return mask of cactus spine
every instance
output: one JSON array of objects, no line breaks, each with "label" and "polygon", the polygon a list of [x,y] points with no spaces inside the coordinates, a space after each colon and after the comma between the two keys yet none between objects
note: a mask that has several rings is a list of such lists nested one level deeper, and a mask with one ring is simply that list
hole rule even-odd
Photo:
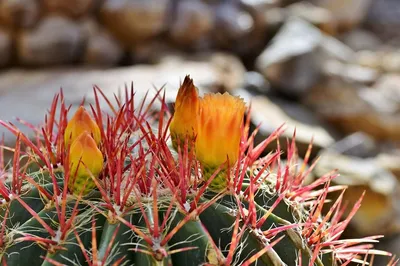
[{"label": "cactus spine", "polygon": [[[191,79],[187,76],[181,87],[174,116],[171,122],[160,89],[152,102],[160,99],[161,107],[158,116],[150,115],[149,108],[135,107],[133,90],[126,89],[124,99],[119,99],[110,116],[102,112],[99,103],[99,88],[94,90],[96,100],[89,120],[87,112],[80,107],[80,122],[67,122],[68,109],[61,93],[55,96],[44,126],[38,132],[37,141],[31,141],[13,125],[0,121],[1,125],[14,133],[17,139],[12,166],[1,165],[0,190],[0,265],[18,266],[24,265],[203,265],[339,265],[355,261],[367,261],[371,255],[391,255],[372,248],[369,244],[377,241],[375,237],[345,241],[340,236],[361,203],[361,198],[347,218],[342,217],[342,197],[338,198],[327,214],[322,215],[322,208],[328,192],[346,189],[342,187],[328,187],[336,173],[332,172],[305,186],[304,181],[310,170],[304,170],[312,147],[305,156],[305,163],[297,168],[298,156],[294,141],[287,147],[287,163],[283,164],[280,158],[281,150],[262,155],[269,144],[277,139],[283,131],[281,127],[257,146],[253,144],[256,132],[249,133],[249,120],[243,121],[244,103],[236,97],[225,95],[210,95],[203,98],[198,97]],[[198,117],[189,127],[184,122],[188,113]],[[168,127],[170,123],[173,146],[169,141]],[[190,105],[194,100],[196,108],[187,110]],[[222,106],[206,105],[207,100]],[[158,121],[155,127],[147,121]]]}]

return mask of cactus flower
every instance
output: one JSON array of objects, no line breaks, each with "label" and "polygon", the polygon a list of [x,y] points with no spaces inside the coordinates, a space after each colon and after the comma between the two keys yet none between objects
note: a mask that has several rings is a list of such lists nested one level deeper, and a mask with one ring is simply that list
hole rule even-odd
[{"label": "cactus flower", "polygon": [[64,134],[65,145],[67,146],[74,142],[74,140],[84,132],[86,131],[90,133],[97,145],[100,143],[101,137],[100,129],[96,123],[91,117],[84,107],[82,106],[78,108],[78,109],[71,120],[69,121]]},{"label": "cactus flower", "polygon": [[[197,130],[197,135],[195,148],[196,152],[196,156],[203,168],[203,172],[205,179],[209,178],[215,170],[227,161],[230,167],[234,166],[238,159],[241,134],[241,127],[245,110],[245,103],[241,98],[230,95],[227,93],[219,94],[206,94],[200,101],[200,106]],[[227,181],[226,167],[220,173],[221,178],[215,178],[212,185],[226,187]]]},{"label": "cactus flower", "polygon": [[103,156],[101,152],[98,148],[95,141],[89,133],[85,131],[75,139],[72,143],[70,148],[69,155],[70,178],[68,184],[69,189],[75,194],[79,194],[83,188],[86,182],[85,190],[83,191],[83,195],[87,194],[91,190],[96,186],[94,182],[91,177],[91,173],[94,177],[98,177],[103,167]]},{"label": "cactus flower", "polygon": [[175,104],[175,111],[170,126],[171,137],[174,149],[177,149],[179,143],[184,143],[186,139],[193,140],[196,135],[197,119],[199,107],[199,100],[197,88],[194,86],[193,81],[189,76],[186,76],[182,84],[179,89]]}]

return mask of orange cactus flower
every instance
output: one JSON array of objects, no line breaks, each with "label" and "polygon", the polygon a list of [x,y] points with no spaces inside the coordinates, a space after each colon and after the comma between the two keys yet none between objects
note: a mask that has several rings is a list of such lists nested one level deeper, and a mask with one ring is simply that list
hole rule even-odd
[{"label": "orange cactus flower", "polygon": [[[204,179],[208,179],[215,170],[223,164],[227,162],[231,168],[236,164],[239,154],[241,131],[244,113],[246,108],[243,99],[225,93],[223,94],[218,93],[216,94],[206,94],[203,99],[200,99],[200,107],[195,148],[196,152],[196,156],[203,168]],[[227,187],[226,169],[221,172],[220,177],[213,180],[214,187]]]},{"label": "orange cactus flower", "polygon": [[196,134],[197,120],[198,113],[199,107],[199,100],[197,88],[194,86],[193,81],[189,76],[186,76],[182,84],[179,89],[175,104],[175,110],[174,115],[170,124],[170,129],[172,142],[175,149],[177,149],[179,143],[184,143],[186,139],[193,140]]},{"label": "orange cactus flower", "polygon": [[86,131],[90,133],[95,141],[97,146],[101,140],[101,135],[99,127],[86,110],[82,105],[78,109],[71,120],[69,121],[65,130],[64,137],[65,145],[67,146],[74,142],[74,140],[84,132]]},{"label": "orange cactus flower", "polygon": [[72,143],[70,148],[69,155],[70,178],[68,184],[69,189],[75,194],[79,194],[84,187],[83,195],[88,193],[96,186],[94,181],[92,180],[91,175],[98,177],[103,167],[103,156],[101,152],[98,148],[95,141],[89,133],[85,131],[75,139]]}]

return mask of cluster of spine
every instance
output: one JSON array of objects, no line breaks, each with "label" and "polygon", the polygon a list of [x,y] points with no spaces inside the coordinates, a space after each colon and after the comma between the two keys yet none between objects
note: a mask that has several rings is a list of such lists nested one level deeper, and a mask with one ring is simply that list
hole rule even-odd
[{"label": "cluster of spine", "polygon": [[[55,96],[44,125],[38,129],[29,125],[38,135],[32,141],[12,124],[0,120],[0,124],[16,135],[16,145],[11,149],[15,155],[11,164],[5,165],[3,154],[0,159],[0,265],[233,265],[346,265],[352,262],[357,262],[365,265],[373,260],[375,255],[392,255],[372,248],[381,236],[375,236],[358,239],[341,239],[341,235],[360,205],[362,197],[353,207],[348,217],[342,217],[345,209],[341,199],[346,188],[341,186],[331,187],[330,182],[337,175],[334,171],[305,186],[304,181],[314,166],[306,168],[311,151],[311,144],[302,164],[298,164],[298,155],[294,140],[288,144],[287,161],[282,161],[280,148],[265,155],[264,151],[271,142],[276,141],[284,129],[280,128],[256,146],[253,140],[258,131],[249,132],[250,119],[243,120],[244,104],[240,98],[224,94],[209,94],[200,99],[191,79],[187,76],[179,91],[173,117],[169,113],[162,90],[157,91],[155,97],[135,107],[133,89],[126,88],[124,98],[117,97],[114,105],[95,87],[95,104],[90,106],[91,114],[81,106],[71,120],[67,119],[70,107],[66,106],[62,92]],[[322,212],[328,192],[343,191],[326,214]],[[104,113],[99,105],[100,97],[104,97],[112,113]],[[152,111],[157,100],[161,106],[156,116]],[[387,265],[394,265],[398,262],[391,257]]]}]

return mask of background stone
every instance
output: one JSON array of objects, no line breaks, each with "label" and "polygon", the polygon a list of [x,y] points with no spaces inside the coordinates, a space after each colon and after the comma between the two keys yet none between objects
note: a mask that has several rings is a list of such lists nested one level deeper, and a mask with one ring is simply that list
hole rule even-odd
[{"label": "background stone", "polygon": [[101,18],[106,27],[127,47],[155,36],[159,35],[162,31],[166,29],[166,23],[168,14],[169,0],[139,0],[135,1],[125,0],[106,0],[100,11]]},{"label": "background stone", "polygon": [[17,49],[20,62],[25,65],[38,66],[71,63],[77,61],[82,53],[85,38],[84,33],[79,25],[75,22],[66,18],[58,16],[49,16],[41,21],[33,30],[26,30],[21,33],[17,41]]},{"label": "background stone", "polygon": [[20,28],[18,27],[28,28],[34,26],[39,18],[41,11],[38,2],[35,0],[2,0],[0,3],[0,22],[5,25],[12,28]]}]

